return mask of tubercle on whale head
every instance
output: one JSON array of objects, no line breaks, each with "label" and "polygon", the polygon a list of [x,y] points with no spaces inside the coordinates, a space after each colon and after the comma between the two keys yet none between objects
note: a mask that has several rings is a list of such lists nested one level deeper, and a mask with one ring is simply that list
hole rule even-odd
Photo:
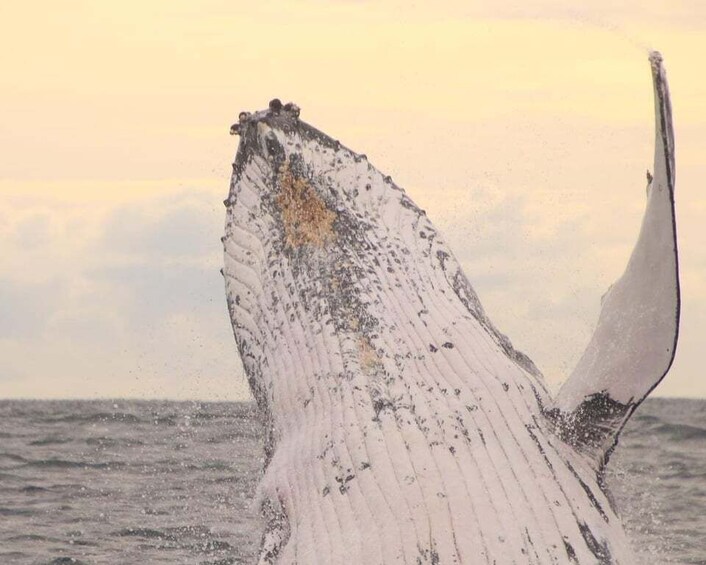
[{"label": "tubercle on whale head", "polygon": [[284,104],[277,97],[269,102],[267,109],[253,112],[241,111],[237,122],[230,127],[230,135],[240,135],[240,141],[236,161],[243,162],[257,156],[274,165],[281,166],[286,157],[284,148],[286,141],[298,132],[300,124],[299,119],[300,110],[298,106],[291,102]]},{"label": "tubercle on whale head", "polygon": [[284,104],[277,98],[270,100],[268,105],[268,109],[263,111],[253,113],[245,111],[240,112],[237,122],[231,125],[230,130],[230,135],[240,135],[243,130],[249,123],[254,122],[267,117],[279,117],[285,120],[298,120],[300,114],[300,110],[299,106],[292,102]]},{"label": "tubercle on whale head", "polygon": [[[367,162],[367,155],[356,153],[345,147],[337,140],[330,137],[321,131],[299,119],[301,110],[297,104],[290,102],[284,104],[277,98],[270,101],[267,109],[253,112],[243,111],[239,114],[238,121],[230,126],[230,135],[240,135],[242,141],[237,152],[241,153],[251,151],[258,146],[262,149],[267,149],[265,137],[273,140],[275,135],[282,141],[285,136],[291,137],[297,135],[301,138],[301,142],[307,142],[314,141],[327,150],[334,151],[342,150],[357,162]],[[260,138],[258,143],[253,144],[254,138]]]}]

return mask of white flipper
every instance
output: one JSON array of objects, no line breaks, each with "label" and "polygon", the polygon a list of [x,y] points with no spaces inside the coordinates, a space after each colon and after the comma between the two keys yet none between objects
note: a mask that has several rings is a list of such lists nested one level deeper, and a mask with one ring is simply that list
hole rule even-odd
[{"label": "white flipper", "polygon": [[662,379],[669,369],[674,358],[679,326],[680,300],[674,198],[675,165],[671,105],[666,77],[660,53],[653,52],[650,57],[653,77],[655,106],[655,135],[654,178],[648,177],[647,203],[639,237],[624,273],[603,298],[601,312],[595,332],[572,374],[560,390],[553,409],[549,413],[559,424],[560,433],[601,467],[607,459],[624,424],[638,405]]}]

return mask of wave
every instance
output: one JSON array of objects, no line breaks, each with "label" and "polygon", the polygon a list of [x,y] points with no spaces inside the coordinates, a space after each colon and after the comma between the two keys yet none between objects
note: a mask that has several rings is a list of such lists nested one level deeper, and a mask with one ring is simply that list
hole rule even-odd
[{"label": "wave", "polygon": [[19,455],[13,453],[7,452],[0,452],[0,460],[4,459],[13,462],[19,463],[23,463],[27,462],[27,459]]},{"label": "wave", "polygon": [[111,461],[98,463],[81,461],[74,461],[55,458],[49,459],[35,460],[27,460],[23,467],[44,468],[53,468],[68,469],[72,468],[83,469],[108,469],[123,468],[130,464],[120,461]]},{"label": "wave", "polygon": [[14,508],[0,507],[0,516],[32,516],[38,514],[39,512],[34,510],[19,508]]},{"label": "wave", "polygon": [[165,539],[169,539],[166,533],[162,531],[148,528],[126,528],[113,534],[122,537],[141,537],[146,538]]},{"label": "wave", "polygon": [[105,436],[101,436],[99,437],[90,437],[85,440],[86,444],[91,446],[110,447],[125,446],[123,447],[141,446],[145,445],[144,441],[133,437],[127,438],[116,438]]},{"label": "wave", "polygon": [[179,459],[169,458],[171,459],[162,459],[149,464],[152,467],[178,468],[182,470],[195,471],[211,470],[222,471],[235,471],[233,463],[234,462],[221,460],[208,460],[201,463],[186,463]]},{"label": "wave", "polygon": [[[199,526],[178,526],[161,530],[143,527],[137,527],[125,528],[114,533],[114,535],[121,537],[138,537],[148,539],[155,539],[161,541],[177,542],[183,547],[197,547],[203,551],[227,551],[234,550],[233,546],[227,542],[213,538],[211,529]],[[190,540],[189,538],[196,538],[197,541]]]},{"label": "wave", "polygon": [[36,440],[29,443],[29,445],[34,446],[59,445],[69,443],[74,440],[69,438],[59,437],[49,437],[37,440]]},{"label": "wave", "polygon": [[19,492],[26,493],[38,493],[47,492],[50,490],[46,488],[34,485],[28,485],[19,489]]},{"label": "wave", "polygon": [[61,542],[62,540],[58,538],[53,537],[49,537],[36,534],[22,534],[6,538],[6,541],[25,541],[38,542],[45,541],[55,543]]},{"label": "wave", "polygon": [[662,423],[662,424],[653,428],[652,432],[656,434],[667,435],[676,440],[706,439],[706,429],[695,425],[671,423]]},{"label": "wave", "polygon": [[109,422],[138,423],[143,423],[147,421],[131,413],[107,412],[96,412],[98,413],[79,414],[81,413],[64,414],[48,415],[37,420],[43,423],[96,423]]}]

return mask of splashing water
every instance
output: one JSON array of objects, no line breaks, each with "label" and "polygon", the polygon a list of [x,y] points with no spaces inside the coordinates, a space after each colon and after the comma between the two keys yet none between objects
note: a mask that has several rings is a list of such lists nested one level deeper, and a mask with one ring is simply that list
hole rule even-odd
[{"label": "splashing water", "polygon": [[[17,564],[154,563],[220,565],[252,563],[259,543],[260,525],[252,500],[262,464],[262,437],[253,408],[250,404],[174,402],[75,402],[1,401],[0,413],[3,423],[0,440],[0,562]],[[643,564],[702,564],[706,546],[706,400],[648,400],[628,425],[609,467],[609,484],[616,496],[618,507]]]}]

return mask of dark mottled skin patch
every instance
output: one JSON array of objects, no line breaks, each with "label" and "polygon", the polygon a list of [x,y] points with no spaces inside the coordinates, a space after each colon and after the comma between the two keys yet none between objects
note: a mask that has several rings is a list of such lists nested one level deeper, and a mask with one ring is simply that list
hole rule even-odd
[{"label": "dark mottled skin patch", "polygon": [[266,521],[266,526],[261,540],[260,555],[260,562],[274,565],[277,561],[277,558],[288,540],[290,535],[289,523],[286,514],[269,499],[265,499],[262,504],[261,509],[261,516]]},{"label": "dark mottled skin patch", "polygon": [[573,413],[566,413],[557,408],[545,410],[544,415],[554,426],[556,434],[564,441],[573,446],[577,450],[598,461],[600,473],[608,461],[611,453],[617,443],[617,433],[635,409],[636,404],[630,401],[626,404],[613,400],[607,391],[603,390],[585,398]]},{"label": "dark mottled skin patch", "polygon": [[595,537],[588,526],[584,523],[578,521],[578,526],[587,546],[591,552],[597,559],[600,565],[614,565],[615,563],[609,550],[607,542],[599,542]]},{"label": "dark mottled skin patch", "polygon": [[604,520],[609,524],[609,519],[607,515],[598,501],[590,488],[581,478],[570,463],[567,460],[566,465],[569,470],[573,475],[586,493],[590,501],[593,506],[599,513]]},{"label": "dark mottled skin patch", "polygon": [[339,493],[344,494],[348,489],[348,483],[355,478],[355,474],[348,474],[344,476],[338,476],[334,478],[339,484]]},{"label": "dark mottled skin patch", "polygon": [[440,559],[435,547],[435,543],[433,539],[431,541],[430,548],[424,548],[418,545],[418,551],[419,553],[416,560],[416,565],[440,565]]},{"label": "dark mottled skin patch", "polygon": [[[481,324],[499,346],[508,358],[532,375],[538,378],[542,378],[542,374],[529,357],[520,351],[515,349],[509,338],[503,334],[495,327],[486,314],[477,295],[471,286],[463,272],[459,269],[452,275],[448,279],[455,293],[471,315]],[[446,258],[442,254],[439,258],[443,268],[444,262]]]},{"label": "dark mottled skin patch", "polygon": [[573,563],[578,564],[578,562],[576,554],[574,549],[567,539],[563,539],[566,552],[570,562]]}]

